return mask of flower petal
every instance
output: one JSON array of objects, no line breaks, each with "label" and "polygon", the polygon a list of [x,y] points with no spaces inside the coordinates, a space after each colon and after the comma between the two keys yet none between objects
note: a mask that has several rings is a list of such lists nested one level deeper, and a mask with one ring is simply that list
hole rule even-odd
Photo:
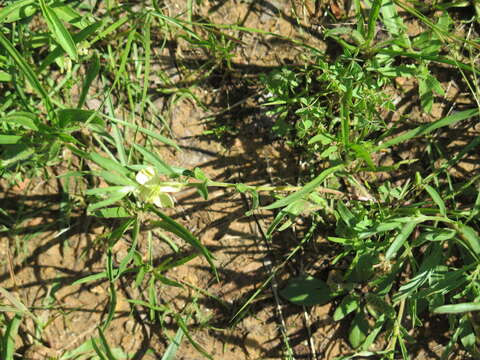
[{"label": "flower petal", "polygon": [[156,173],[154,168],[152,167],[149,167],[142,169],[138,172],[136,176],[136,180],[139,184],[143,185],[145,184],[155,177]]}]

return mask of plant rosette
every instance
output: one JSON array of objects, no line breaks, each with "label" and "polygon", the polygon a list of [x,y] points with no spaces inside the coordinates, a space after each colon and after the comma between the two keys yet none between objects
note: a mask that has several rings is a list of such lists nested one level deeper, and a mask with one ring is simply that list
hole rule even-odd
[{"label": "plant rosette", "polygon": [[163,181],[162,177],[154,167],[146,167],[138,172],[136,176],[136,180],[140,185],[136,191],[136,195],[139,200],[145,203],[150,203],[155,205],[158,207],[173,207],[175,200],[170,194],[181,191],[185,187],[184,183]]}]

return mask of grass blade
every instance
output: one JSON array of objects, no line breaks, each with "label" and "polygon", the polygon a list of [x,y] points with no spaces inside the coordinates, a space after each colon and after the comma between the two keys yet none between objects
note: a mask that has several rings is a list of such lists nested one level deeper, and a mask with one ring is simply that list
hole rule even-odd
[{"label": "grass blade", "polygon": [[17,21],[29,16],[33,15],[37,10],[36,3],[35,5],[35,0],[20,0],[22,1],[17,1],[4,8],[0,12],[0,23],[8,23]]},{"label": "grass blade", "polygon": [[177,150],[181,151],[180,147],[172,140],[169,139],[152,131],[137,125],[132,124],[128,122],[118,119],[110,117],[104,115],[106,118],[112,121],[123,125],[131,128],[135,130],[143,133],[165,144],[173,147]]},{"label": "grass blade", "polygon": [[54,39],[65,51],[69,55],[72,60],[78,61],[78,56],[76,47],[74,42],[70,34],[56,14],[46,3],[45,0],[40,0],[39,4],[45,19]]},{"label": "grass blade", "polygon": [[193,234],[180,224],[175,221],[171,218],[155,208],[151,207],[150,209],[163,220],[159,221],[156,221],[151,224],[162,228],[178,236],[184,240],[189,244],[198,250],[205,258],[210,265],[216,276],[218,276],[216,268],[213,262],[213,256],[203,244]]},{"label": "grass blade", "polygon": [[478,302],[472,302],[468,303],[462,303],[456,304],[439,306],[432,311],[436,314],[456,314],[460,313],[476,311],[480,311],[480,303]]},{"label": "grass blade", "polygon": [[8,324],[7,328],[3,337],[3,344],[2,359],[7,360],[14,360],[15,344],[16,337],[17,339],[19,326],[22,318],[20,314],[16,314]]},{"label": "grass blade", "polygon": [[87,17],[81,17],[83,16],[71,7],[65,4],[59,2],[55,2],[51,8],[60,19],[71,24],[81,30],[91,24]]},{"label": "grass blade", "polygon": [[94,339],[89,339],[80,345],[76,348],[72,350],[68,351],[62,355],[59,359],[60,360],[76,359],[83,355],[87,353],[91,353],[93,350],[92,341],[93,343]]},{"label": "grass blade", "polygon": [[271,204],[263,208],[269,210],[277,208],[283,207],[299,199],[315,190],[315,188],[319,186],[327,177],[340,170],[345,166],[342,164],[329,168],[325,170],[313,180],[305,185],[302,189],[282,199],[278,200]]},{"label": "grass blade", "polygon": [[403,46],[409,48],[411,47],[410,39],[406,34],[406,27],[402,19],[398,14],[396,7],[393,0],[384,0],[381,9],[382,19],[385,26],[390,34],[396,39],[401,40]]},{"label": "grass blade", "polygon": [[26,306],[11,293],[4,288],[0,286],[0,294],[6,299],[17,309],[20,314],[27,315],[33,319],[37,324],[42,325],[41,321],[31,312],[30,312]]},{"label": "grass blade", "polygon": [[478,108],[476,108],[455,113],[455,114],[446,117],[434,122],[422,125],[416,128],[387,141],[379,145],[373,149],[373,152],[376,152],[404,142],[411,139],[431,132],[439,128],[452,125],[460,121],[479,115],[480,112]]},{"label": "grass blade", "polygon": [[113,160],[106,158],[103,157],[96,153],[91,153],[90,156],[91,160],[98,164],[99,165],[103,168],[109,171],[118,173],[126,177],[128,177],[129,173],[129,170],[117,162]]},{"label": "grass blade", "polygon": [[471,227],[466,225],[460,224],[458,226],[457,224],[457,229],[461,237],[465,242],[467,246],[473,253],[477,258],[477,260],[480,256],[480,238],[477,232]]},{"label": "grass blade", "polygon": [[385,258],[386,260],[390,260],[397,252],[405,242],[413,231],[417,225],[417,223],[415,222],[407,222],[402,228],[400,232],[385,254]]},{"label": "grass blade", "polygon": [[143,147],[139,145],[135,144],[133,144],[135,149],[137,149],[143,156],[145,161],[149,162],[150,163],[155,166],[156,169],[161,173],[167,175],[171,177],[175,177],[176,176],[176,172],[167,164],[163,161],[155,154],[154,154]]},{"label": "grass blade", "polygon": [[127,193],[129,192],[115,192],[117,193],[113,193],[110,197],[105,200],[92,204],[90,204],[87,208],[87,212],[91,213],[95,210],[111,205],[119,201],[129,194]]},{"label": "grass blade", "polygon": [[183,338],[184,334],[184,332],[181,327],[179,327],[174,338],[170,343],[161,359],[162,360],[175,360],[176,358],[176,352],[177,352]]},{"label": "grass blade", "polygon": [[78,109],[82,108],[85,103],[88,92],[89,89],[93,81],[98,75],[100,68],[100,63],[97,55],[95,53],[92,58],[92,62],[89,67],[86,74],[85,79],[82,85],[82,89],[81,92],[77,106]]},{"label": "grass blade", "polygon": [[28,129],[37,131],[39,129],[38,124],[39,121],[37,116],[35,114],[27,112],[20,112],[20,111],[8,115],[2,118],[0,118],[0,122],[10,122],[15,123],[24,127]]},{"label": "grass blade", "polygon": [[367,34],[366,39],[365,46],[367,49],[370,45],[372,41],[375,36],[376,24],[376,22],[378,18],[382,4],[382,0],[374,0],[369,15],[367,27]]},{"label": "grass blade", "polygon": [[424,186],[426,190],[432,198],[439,208],[441,214],[446,217],[446,207],[444,202],[440,195],[434,188],[429,185],[426,185]]},{"label": "grass blade", "polygon": [[175,316],[177,322],[180,328],[188,339],[192,346],[203,355],[209,359],[213,360],[213,359],[210,354],[208,354],[206,350],[202,347],[193,339],[188,330],[188,328],[185,322],[182,317],[178,316]]},{"label": "grass blade", "polygon": [[0,31],[0,45],[4,47],[7,52],[17,65],[32,87],[43,100],[46,108],[50,115],[54,117],[53,111],[53,107],[48,94],[39,81],[35,73],[31,67],[23,58],[20,54],[13,46],[7,38]]},{"label": "grass blade", "polygon": [[[73,35],[73,40],[75,43],[79,43],[83,41],[88,37],[94,33],[102,26],[102,22],[98,21],[88,26],[79,32]],[[49,55],[45,58],[37,70],[41,73],[42,72],[60,56],[64,53],[64,49],[60,46],[58,46],[53,50],[51,51]]]},{"label": "grass blade", "polygon": [[146,100],[149,83],[150,70],[151,64],[151,34],[150,30],[151,18],[152,17],[148,16],[145,22],[145,28],[143,38],[145,53],[145,60],[144,79],[140,109],[140,113],[143,114]]}]

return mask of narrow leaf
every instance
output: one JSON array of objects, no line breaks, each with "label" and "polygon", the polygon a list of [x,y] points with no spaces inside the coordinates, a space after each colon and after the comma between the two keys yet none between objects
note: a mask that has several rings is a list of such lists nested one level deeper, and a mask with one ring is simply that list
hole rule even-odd
[{"label": "narrow leaf", "polygon": [[22,136],[18,135],[6,135],[0,134],[0,145],[15,144],[19,142],[22,138]]},{"label": "narrow leaf", "polygon": [[17,21],[23,19],[32,15],[37,11],[37,7],[34,0],[19,0],[21,1],[16,1],[7,6],[0,10],[0,23],[9,23]]},{"label": "narrow leaf", "polygon": [[130,173],[129,170],[117,162],[111,159],[105,158],[96,153],[91,153],[90,156],[91,160],[98,164],[99,165],[106,170],[112,171],[120,174],[126,176]]},{"label": "narrow leaf", "polygon": [[385,260],[389,260],[394,256],[411,234],[417,225],[417,223],[415,222],[407,222],[402,228],[400,232],[385,254]]},{"label": "narrow leaf", "polygon": [[46,3],[45,0],[39,0],[40,7],[49,28],[55,40],[65,51],[73,60],[78,61],[78,56],[76,47],[74,42],[70,34],[56,14]]},{"label": "narrow leaf", "polygon": [[40,83],[35,73],[31,67],[23,58],[20,54],[13,46],[7,38],[0,31],[0,45],[4,47],[7,52],[18,66],[20,70],[28,81],[32,87],[43,100],[47,109],[47,111],[51,112],[53,108],[52,104],[51,104],[49,95]]},{"label": "narrow leaf", "polygon": [[90,66],[88,68],[84,81],[83,81],[81,93],[79,99],[77,106],[78,109],[82,108],[85,103],[86,98],[88,94],[88,91],[93,81],[98,75],[100,68],[100,64],[98,56],[95,53],[92,58]]},{"label": "narrow leaf", "polygon": [[217,275],[216,267],[213,262],[213,257],[211,253],[205,247],[193,234],[180,224],[175,221],[171,218],[155,208],[152,207],[151,210],[156,214],[163,220],[159,221],[152,222],[153,225],[163,228],[165,230],[169,231],[178,236],[184,240],[199,251],[205,258],[210,265],[215,274]]},{"label": "narrow leaf", "polygon": [[343,168],[343,165],[338,165],[333,167],[332,167],[325,170],[313,180],[305,185],[302,189],[282,199],[278,200],[271,204],[263,208],[268,210],[283,207],[299,199],[315,190],[327,177],[333,174]]},{"label": "narrow leaf", "polygon": [[116,192],[118,193],[113,193],[108,199],[92,204],[91,204],[86,208],[89,213],[101,208],[104,207],[111,205],[119,201],[125,197],[128,193],[122,192]]},{"label": "narrow leaf", "polygon": [[471,302],[469,303],[462,303],[456,304],[439,306],[432,311],[437,314],[455,314],[476,311],[480,311],[480,303],[478,302]]},{"label": "narrow leaf", "polygon": [[480,239],[478,233],[471,227],[466,225],[460,224],[458,226],[458,231],[462,238],[466,243],[468,247],[475,255],[479,256],[480,254]]},{"label": "narrow leaf", "polygon": [[38,130],[38,126],[37,125],[39,122],[38,118],[35,114],[27,112],[20,112],[20,111],[8,115],[0,119],[0,122],[4,121],[6,122],[15,123],[24,127],[31,130]]},{"label": "narrow leaf", "polygon": [[[79,32],[73,35],[73,39],[75,43],[79,43],[83,41],[98,30],[103,24],[100,20],[88,26]],[[64,53],[64,49],[60,45],[50,52],[50,53],[43,61],[40,65],[38,70],[40,73],[42,72],[59,57]]]},{"label": "narrow leaf", "polygon": [[424,185],[426,191],[427,191],[439,208],[440,212],[443,216],[446,216],[446,209],[445,204],[439,193],[432,187],[429,185]]},{"label": "narrow leaf", "polygon": [[184,333],[181,327],[179,327],[174,338],[171,341],[164,353],[161,359],[162,360],[175,360],[176,358],[176,354],[178,350],[184,335]]},{"label": "narrow leaf", "polygon": [[476,116],[480,113],[478,108],[455,113],[432,123],[425,124],[398,136],[383,143],[374,148],[373,152],[375,152],[404,142],[408,140],[431,132],[439,128],[452,125],[460,121]]},{"label": "narrow leaf", "polygon": [[149,151],[143,147],[139,145],[135,144],[132,145],[143,155],[144,159],[156,167],[156,168],[159,172],[168,176],[172,177],[176,175],[175,171],[155,154]]},{"label": "narrow leaf", "polygon": [[17,339],[19,326],[22,318],[20,314],[16,314],[8,324],[7,328],[3,337],[3,350],[4,360],[14,360],[15,346],[15,340]]},{"label": "narrow leaf", "polygon": [[171,146],[180,151],[181,150],[175,142],[155,132],[139,126],[130,123],[125,121],[110,117],[106,117],[111,121],[118,123],[131,128],[135,130],[143,133],[167,145]]}]

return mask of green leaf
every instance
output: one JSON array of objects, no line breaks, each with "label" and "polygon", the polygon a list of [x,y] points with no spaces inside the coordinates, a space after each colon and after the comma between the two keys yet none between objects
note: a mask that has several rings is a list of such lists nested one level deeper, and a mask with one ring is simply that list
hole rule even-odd
[{"label": "green leaf", "polygon": [[59,358],[59,360],[78,359],[80,355],[87,354],[93,351],[93,349],[92,342],[96,339],[92,338],[94,339],[89,339],[74,349],[66,352]]},{"label": "green leaf", "polygon": [[385,255],[385,260],[390,260],[397,252],[400,249],[416,227],[417,223],[412,221],[405,224],[396,238],[388,249]]},{"label": "green leaf", "polygon": [[332,297],[330,289],[326,283],[320,279],[316,279],[310,276],[305,277],[301,276],[291,279],[288,284],[284,289],[280,291],[281,296],[293,303],[299,305],[304,305],[308,306],[315,305],[323,305],[330,301]]},{"label": "green leaf", "polygon": [[462,238],[466,243],[468,247],[477,257],[480,256],[480,239],[478,233],[471,227],[463,224],[459,224],[457,227],[458,231]]},{"label": "green leaf", "polygon": [[119,201],[129,194],[127,193],[129,192],[116,192],[111,194],[111,195],[108,199],[92,204],[90,204],[87,208],[87,212],[91,213],[95,210],[111,205]]},{"label": "green leaf", "polygon": [[344,201],[338,201],[337,204],[337,210],[339,214],[341,219],[350,227],[353,227],[355,224],[355,219],[356,221],[354,214],[347,208],[343,202]]},{"label": "green leaf", "polygon": [[38,9],[37,5],[35,4],[35,0],[19,0],[21,1],[16,1],[5,7],[0,11],[0,23],[9,23],[18,21],[33,15]]},{"label": "green leaf", "polygon": [[387,221],[377,224],[368,230],[363,232],[358,232],[358,237],[361,239],[365,239],[374,235],[381,233],[387,232],[398,229],[401,225],[401,223],[393,220],[391,221]]},{"label": "green leaf", "polygon": [[356,314],[352,322],[349,332],[348,338],[350,343],[353,348],[358,348],[365,340],[368,334],[369,330],[369,326],[364,314],[362,311],[356,312]]},{"label": "green leaf", "polygon": [[439,208],[441,214],[446,217],[446,209],[445,204],[439,193],[432,187],[429,185],[424,185],[426,191],[427,191]]},{"label": "green leaf", "polygon": [[28,159],[33,156],[36,152],[34,148],[28,146],[23,143],[19,143],[17,144],[9,145],[8,150],[2,154],[3,159],[0,159],[0,168],[7,168],[12,166],[20,162]]},{"label": "green leaf", "polygon": [[[386,314],[381,314],[377,320],[373,328],[370,330],[368,335],[364,341],[362,346],[360,350],[363,350],[365,353],[367,349],[369,349],[381,331],[384,325],[388,318],[387,318]],[[380,351],[378,354],[379,355]],[[369,355],[364,355],[367,356]]]},{"label": "green leaf", "polygon": [[3,344],[2,345],[3,350],[2,352],[4,360],[14,360],[15,348],[15,343],[18,336],[18,331],[22,318],[21,314],[15,314],[13,318],[9,322],[2,339]]},{"label": "green leaf", "polygon": [[158,170],[159,173],[164,174],[170,177],[174,177],[177,175],[175,171],[166,163],[162,160],[155,154],[151,152],[143,147],[137,144],[133,144],[134,148],[138,150],[143,156],[145,161],[146,161],[155,166],[156,170]]},{"label": "green leaf", "polygon": [[432,311],[437,314],[454,314],[463,313],[467,312],[480,311],[480,302],[471,302],[469,303],[462,303],[456,304],[439,306]]},{"label": "green leaf", "polygon": [[369,47],[376,34],[376,29],[377,25],[376,22],[380,12],[380,8],[382,7],[382,0],[373,0],[373,5],[372,3],[371,8],[368,17],[367,32],[366,36],[363,36],[367,39],[366,40],[364,44],[365,47]]},{"label": "green leaf", "polygon": [[162,360],[175,360],[176,358],[176,354],[179,348],[184,335],[184,333],[181,327],[179,327],[174,338],[171,340],[161,359]]},{"label": "green leaf", "polygon": [[145,128],[135,125],[125,121],[110,117],[106,117],[110,120],[117,123],[131,128],[135,130],[143,133],[167,145],[174,147],[176,150],[181,151],[181,150],[175,142],[163,136]]},{"label": "green leaf", "polygon": [[431,113],[432,108],[433,106],[434,94],[432,90],[429,86],[428,81],[425,79],[421,78],[417,81],[419,81],[419,88],[420,102],[422,107],[427,113]]},{"label": "green leaf", "polygon": [[387,141],[379,145],[373,149],[373,153],[374,152],[402,143],[408,140],[431,132],[439,128],[452,125],[460,121],[479,115],[479,110],[480,109],[476,108],[455,113],[437,121],[430,123],[422,125],[416,128]]},{"label": "green leaf", "polygon": [[96,53],[95,53],[92,58],[90,66],[89,66],[82,85],[82,89],[78,101],[77,108],[82,108],[85,103],[86,98],[90,87],[93,81],[98,75],[100,68],[100,62],[98,57]]},{"label": "green leaf", "polygon": [[152,222],[152,225],[162,228],[178,236],[192,246],[198,250],[205,258],[210,265],[217,277],[217,273],[216,268],[213,262],[213,257],[211,253],[205,247],[191,232],[168,216],[164,214],[156,208],[151,207],[150,209],[157,215],[161,218],[161,221],[156,221]]},{"label": "green leaf", "polygon": [[105,218],[118,218],[131,217],[132,215],[127,212],[124,207],[108,207],[110,208],[101,209],[95,212],[94,213],[95,216]]},{"label": "green leaf", "polygon": [[[79,32],[73,35],[73,39],[75,43],[79,43],[83,41],[98,30],[102,26],[102,22],[98,21],[88,26]],[[50,53],[42,62],[37,70],[41,73],[51,64],[59,57],[64,53],[63,49],[60,45],[50,52]],[[128,17],[124,17],[126,18],[121,19],[128,19]]]},{"label": "green leaf", "polygon": [[131,191],[131,188],[121,185],[119,186],[112,186],[97,188],[88,189],[86,192],[86,195],[103,195],[115,192],[127,192]]},{"label": "green leaf", "polygon": [[357,157],[363,159],[367,164],[370,169],[374,169],[376,168],[374,163],[371,157],[369,152],[366,148],[366,147],[360,144],[351,144],[350,147],[355,153]]},{"label": "green leaf", "polygon": [[423,228],[421,234],[416,238],[412,244],[412,247],[422,246],[425,242],[441,242],[452,239],[457,233],[457,231],[453,229],[429,228]]},{"label": "green leaf", "polygon": [[476,335],[471,323],[471,322],[468,316],[464,316],[464,317],[460,322],[459,326],[461,329],[460,340],[462,344],[468,351],[473,352],[475,351],[476,341]]},{"label": "green leaf", "polygon": [[20,111],[8,115],[0,119],[0,122],[4,121],[7,122],[15,123],[24,127],[31,130],[38,130],[38,126],[39,120],[36,114],[31,113],[27,112],[20,112]]},{"label": "green leaf", "polygon": [[363,282],[369,280],[373,276],[374,272],[373,266],[377,261],[378,263],[377,256],[371,253],[364,253],[360,255],[357,255],[358,257],[351,272],[348,274],[347,279],[349,281],[358,283]]},{"label": "green leaf", "polygon": [[335,321],[339,321],[352,312],[356,310],[359,306],[359,300],[358,296],[354,294],[351,294],[344,297],[341,302],[336,309],[333,315],[333,320]]},{"label": "green leaf", "polygon": [[107,275],[106,271],[105,271],[98,273],[89,275],[79,279],[75,281],[70,285],[73,286],[74,286],[86,283],[104,279],[107,279]]},{"label": "green leaf", "polygon": [[61,109],[56,112],[59,120],[59,125],[62,129],[73,125],[77,123],[85,124],[88,120],[97,124],[102,125],[104,124],[103,120],[97,116],[95,111],[90,110],[72,109]]},{"label": "green leaf", "polygon": [[34,71],[31,67],[23,58],[20,54],[5,36],[0,31],[0,45],[4,47],[7,52],[18,66],[21,71],[28,81],[32,87],[42,99],[48,112],[52,112],[53,107],[49,96],[47,92],[40,83]]},{"label": "green leaf", "polygon": [[[96,153],[91,153],[90,155],[90,159],[99,165],[104,169],[110,171],[115,172],[124,176],[128,176],[130,172],[127,168],[123,166],[119,163],[111,159],[105,158]],[[132,179],[132,183],[134,183]]]},{"label": "green leaf", "polygon": [[367,303],[367,309],[375,318],[379,318],[383,315],[390,319],[395,318],[396,313],[394,307],[387,302],[383,296],[380,296],[372,292],[370,292],[365,295],[365,299]]},{"label": "green leaf", "polygon": [[39,0],[40,7],[49,28],[55,40],[65,51],[69,55],[72,60],[78,61],[78,56],[76,47],[74,42],[70,34],[65,27],[54,11],[46,4],[45,0]]},{"label": "green leaf", "polygon": [[11,74],[7,72],[3,71],[0,71],[0,82],[8,82],[12,81],[13,78]]},{"label": "green leaf", "polygon": [[128,187],[130,191],[139,186],[139,184],[127,177],[123,175],[115,173],[111,171],[92,171],[91,174],[102,178],[109,183],[122,186],[126,191]]},{"label": "green leaf", "polygon": [[60,19],[71,24],[81,30],[91,24],[91,23],[86,16],[84,17],[79,13],[66,4],[60,2],[56,2],[50,7],[55,13],[58,17]]},{"label": "green leaf", "polygon": [[309,145],[315,143],[319,142],[323,145],[327,145],[331,143],[335,140],[331,135],[323,133],[320,133],[311,138],[308,142]]},{"label": "green leaf", "polygon": [[407,28],[403,22],[402,18],[398,14],[396,6],[394,0],[383,0],[381,8],[382,19],[384,24],[390,35],[397,40],[400,40],[403,47],[410,48],[411,46],[410,40],[406,32]]},{"label": "green leaf", "polygon": [[345,166],[342,164],[329,168],[325,170],[319,175],[314,179],[308,183],[300,190],[290,195],[285,198],[278,200],[271,204],[263,208],[268,210],[283,207],[307,195],[313,191],[329,176],[342,169]]},{"label": "green leaf", "polygon": [[22,136],[18,135],[8,135],[0,134],[0,145],[13,144],[17,144],[22,138]]}]

